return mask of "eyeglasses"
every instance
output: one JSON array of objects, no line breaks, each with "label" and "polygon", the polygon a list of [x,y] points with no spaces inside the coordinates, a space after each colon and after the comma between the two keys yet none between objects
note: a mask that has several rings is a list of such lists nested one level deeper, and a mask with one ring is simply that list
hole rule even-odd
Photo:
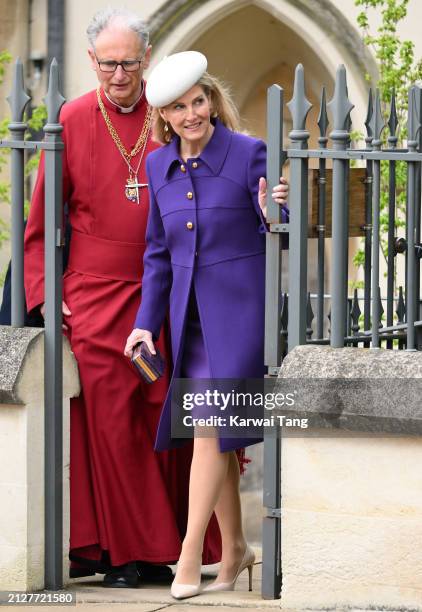
[{"label": "eyeglasses", "polygon": [[101,61],[96,58],[99,67],[102,72],[111,73],[115,72],[120,65],[125,72],[134,72],[139,70],[140,66],[144,59],[143,57],[138,60],[125,60],[121,62],[118,62],[110,60]]}]

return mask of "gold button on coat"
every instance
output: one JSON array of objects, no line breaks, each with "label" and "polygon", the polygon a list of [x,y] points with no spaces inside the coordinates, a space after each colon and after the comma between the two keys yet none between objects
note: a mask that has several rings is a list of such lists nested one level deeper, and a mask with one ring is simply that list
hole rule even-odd
[{"label": "gold button on coat", "polygon": [[195,170],[198,166],[198,163],[197,162],[193,162],[192,165],[192,166]]},{"label": "gold button on coat", "polygon": [[192,192],[188,192],[187,194],[187,198],[190,200],[194,199],[193,198],[193,194]]},{"label": "gold button on coat", "polygon": [[180,170],[185,173],[186,172],[186,168],[185,165],[182,164],[180,167]]},{"label": "gold button on coat", "polygon": [[193,223],[190,221],[189,220],[186,224],[186,226],[188,230],[192,230],[193,228]]}]

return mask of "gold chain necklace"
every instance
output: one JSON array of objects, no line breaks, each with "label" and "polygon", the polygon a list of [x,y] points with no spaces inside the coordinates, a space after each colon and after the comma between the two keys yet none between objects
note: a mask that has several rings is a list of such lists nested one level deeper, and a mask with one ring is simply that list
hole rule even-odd
[{"label": "gold chain necklace", "polygon": [[[100,88],[96,89],[98,104],[110,135],[126,163],[129,170],[129,177],[126,181],[124,188],[127,199],[138,204],[140,203],[139,196],[139,188],[147,187],[149,184],[143,184],[138,182],[138,173],[146,147],[151,127],[152,113],[152,108],[148,105],[146,114],[142,129],[134,148],[129,153],[122,142],[117,131],[113,125],[101,97]],[[141,155],[135,171],[131,164],[132,160],[139,152],[141,150]]]}]

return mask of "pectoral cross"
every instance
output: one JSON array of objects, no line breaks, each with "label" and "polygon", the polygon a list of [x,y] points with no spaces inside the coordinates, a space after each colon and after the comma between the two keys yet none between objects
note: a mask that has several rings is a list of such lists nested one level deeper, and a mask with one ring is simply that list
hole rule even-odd
[{"label": "pectoral cross", "polygon": [[148,184],[139,183],[136,177],[129,177],[126,182],[125,188],[125,192],[126,198],[132,202],[140,203],[139,188],[148,187]]}]

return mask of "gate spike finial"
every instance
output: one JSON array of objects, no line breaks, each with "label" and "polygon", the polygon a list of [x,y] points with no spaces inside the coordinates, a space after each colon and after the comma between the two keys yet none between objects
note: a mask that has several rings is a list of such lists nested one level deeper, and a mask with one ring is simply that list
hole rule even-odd
[{"label": "gate spike finial", "polygon": [[406,307],[403,294],[403,288],[401,285],[399,288],[399,296],[398,298],[396,312],[398,321],[397,321],[399,324],[404,322],[404,320],[406,312]]},{"label": "gate spike finial", "polygon": [[50,72],[48,90],[44,100],[47,107],[48,117],[48,124],[53,124],[58,123],[60,109],[65,101],[65,99],[61,94],[59,88],[59,69],[57,61],[54,57],[50,66]]},{"label": "gate spike finial", "polygon": [[373,137],[373,133],[371,127],[371,121],[373,113],[373,95],[371,87],[369,90],[368,97],[367,115],[365,120],[365,124],[367,133],[367,136],[369,139]]},{"label": "gate spike finial", "polygon": [[318,118],[317,123],[319,127],[321,137],[325,137],[329,123],[328,118],[326,104],[326,90],[324,85],[322,88],[320,103],[320,110]]},{"label": "gate spike finial", "polygon": [[282,297],[282,305],[280,318],[281,322],[281,329],[287,331],[288,327],[288,294],[285,292]]},{"label": "gate spike finial", "polygon": [[335,131],[348,131],[350,124],[350,114],[354,106],[348,98],[348,94],[346,72],[344,65],[340,65],[337,70],[336,75],[335,88],[333,97],[327,106],[331,111],[333,118],[333,126]]},{"label": "gate spike finial", "polygon": [[384,310],[382,302],[381,291],[380,287],[378,287],[378,299],[379,307],[378,305],[379,311],[379,328],[382,328],[383,326],[382,319],[383,313],[384,315]]},{"label": "gate spike finial", "polygon": [[308,339],[311,339],[313,332],[312,326],[312,322],[315,316],[312,308],[311,297],[310,291],[309,293],[308,291],[307,304],[306,317],[307,323],[307,327],[306,334]]},{"label": "gate spike finial", "polygon": [[416,99],[416,87],[412,86],[409,90],[408,122],[408,144],[409,148],[411,148],[409,141],[415,142],[414,149],[417,145],[417,140],[419,131],[421,127],[420,119],[418,113]]},{"label": "gate spike finial", "polygon": [[18,57],[15,63],[12,90],[11,94],[7,98],[7,100],[11,109],[12,117],[12,122],[22,122],[25,109],[31,98],[27,94],[24,87],[23,66],[21,59]]},{"label": "gate spike finial", "polygon": [[370,123],[371,128],[374,141],[377,141],[380,145],[381,135],[385,127],[385,123],[383,117],[381,109],[381,105],[380,94],[378,87],[375,94],[375,102],[373,112]]},{"label": "gate spike finial", "polygon": [[294,90],[292,99],[287,103],[293,122],[293,131],[304,131],[307,116],[312,106],[312,105],[306,97],[304,81],[304,69],[302,64],[298,64],[295,71]]},{"label": "gate spike finial", "polygon": [[388,122],[390,137],[395,137],[398,124],[398,118],[396,108],[395,88],[393,88],[391,96],[390,109],[390,113],[389,117]]},{"label": "gate spike finial", "polygon": [[359,323],[359,319],[361,314],[361,310],[359,305],[358,292],[357,288],[355,288],[352,302],[352,306],[350,311],[350,315],[352,324],[351,327],[353,334],[357,334],[360,328]]}]

